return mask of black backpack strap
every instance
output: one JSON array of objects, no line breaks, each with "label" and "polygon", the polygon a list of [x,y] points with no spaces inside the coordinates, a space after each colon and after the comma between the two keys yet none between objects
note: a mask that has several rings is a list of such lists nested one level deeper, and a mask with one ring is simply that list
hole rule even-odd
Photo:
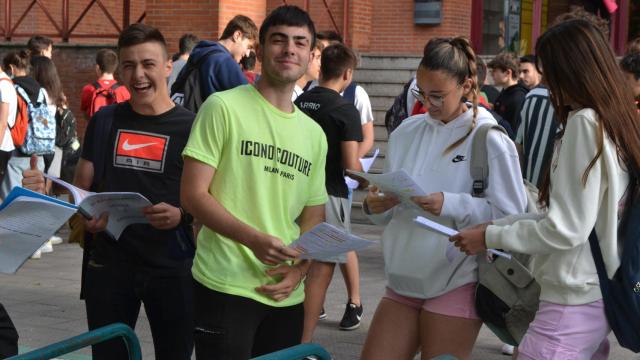
[{"label": "black backpack strap", "polygon": [[193,71],[198,70],[205,60],[215,53],[221,52],[221,50],[217,48],[211,48],[195,61],[193,56],[190,56],[187,62],[178,75],[170,90],[171,95],[178,92],[184,91],[184,86],[186,81],[189,76]]},{"label": "black backpack strap", "polygon": [[123,86],[117,82],[113,84],[110,89],[114,91],[120,87]]},{"label": "black backpack strap", "polygon": [[98,81],[96,81],[92,83],[92,85],[95,89],[96,90],[97,90],[103,87],[102,86]]},{"label": "black backpack strap", "polygon": [[91,121],[96,121],[94,129],[93,140],[94,158],[93,160],[94,174],[91,191],[95,191],[99,188],[104,176],[106,168],[109,140],[111,137],[111,132],[113,125],[113,121],[116,115],[116,113],[123,103],[119,103],[119,104],[103,107],[99,113],[98,111]]},{"label": "black backpack strap", "polygon": [[352,81],[343,92],[343,98],[344,98],[349,101],[355,105],[356,89],[358,85],[355,81]]}]

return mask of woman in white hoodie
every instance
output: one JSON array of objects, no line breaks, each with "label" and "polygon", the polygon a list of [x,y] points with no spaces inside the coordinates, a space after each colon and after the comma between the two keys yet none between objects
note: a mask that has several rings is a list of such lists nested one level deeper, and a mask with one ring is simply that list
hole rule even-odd
[{"label": "woman in white hoodie", "polygon": [[[447,226],[458,229],[525,211],[526,201],[517,153],[514,145],[506,135],[497,131],[489,131],[487,147],[490,172],[484,198],[472,197],[472,179],[470,172],[471,142],[478,126],[485,123],[497,124],[495,120],[485,109],[477,107],[478,92],[474,52],[465,38],[432,39],[425,48],[425,55],[418,69],[416,97],[430,108],[428,113],[407,118],[390,136],[384,172],[404,169],[429,196],[414,198],[412,203],[399,203],[395,197],[371,191],[365,201],[365,211],[376,224],[387,224],[382,238],[387,279],[387,290],[376,311],[362,354],[362,359],[413,359],[417,351],[421,351],[423,360],[448,352],[460,359],[468,358],[482,323],[475,312],[474,298],[477,269],[475,257],[468,257],[456,251],[444,236],[418,227],[412,221],[417,216],[425,216]],[[471,107],[464,101],[471,97]]]},{"label": "woman in white hoodie", "polygon": [[477,254],[487,247],[506,249],[533,255],[533,273],[541,286],[540,307],[519,348],[519,359],[606,359],[609,351],[607,336],[610,331],[604,311],[598,278],[587,238],[594,227],[610,279],[620,264],[617,226],[629,180],[628,169],[640,170],[640,121],[634,107],[632,91],[619,69],[607,40],[595,27],[583,20],[572,20],[552,27],[539,39],[536,48],[544,79],[548,85],[556,113],[564,131],[557,143],[553,160],[545,182],[541,188],[541,199],[549,208],[545,216],[533,219],[512,217],[463,231],[451,240],[468,254]]}]

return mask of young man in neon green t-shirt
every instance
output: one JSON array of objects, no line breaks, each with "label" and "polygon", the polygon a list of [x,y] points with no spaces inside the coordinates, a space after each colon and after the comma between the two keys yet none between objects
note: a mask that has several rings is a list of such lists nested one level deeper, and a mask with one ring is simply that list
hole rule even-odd
[{"label": "young man in neon green t-shirt", "polygon": [[324,220],[324,204],[327,200],[325,181],[326,138],[321,128],[292,104],[291,97],[295,83],[306,70],[315,39],[314,25],[306,12],[294,6],[282,6],[273,11],[264,21],[260,31],[257,55],[262,63],[262,76],[255,86],[247,85],[213,95],[206,100],[198,114],[188,143],[183,153],[185,161],[181,187],[182,205],[204,225],[198,237],[198,245],[193,268],[196,322],[195,341],[197,358],[246,359],[298,344],[302,335],[304,290],[302,282],[309,266],[308,262],[294,260],[299,254],[287,246],[303,232]]}]

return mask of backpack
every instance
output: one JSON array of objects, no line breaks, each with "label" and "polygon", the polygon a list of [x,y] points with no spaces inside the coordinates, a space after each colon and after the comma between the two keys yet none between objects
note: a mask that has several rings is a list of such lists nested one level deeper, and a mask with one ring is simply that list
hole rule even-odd
[{"label": "backpack", "polygon": [[389,135],[401,124],[403,120],[409,117],[407,106],[407,97],[409,89],[411,85],[412,81],[408,81],[403,87],[401,94],[396,97],[393,104],[387,111],[385,115],[385,126]]},{"label": "backpack", "polygon": [[[512,259],[493,256],[493,260],[484,255],[477,256],[478,270],[478,281],[475,300],[477,313],[483,321],[502,341],[511,345],[517,346],[526,332],[538,309],[539,302],[540,288],[529,269],[530,256],[525,254],[511,253]],[[471,163],[471,175],[473,179],[473,186],[472,193],[474,197],[484,197],[489,172],[487,148],[487,136],[489,131],[494,129],[507,134],[503,128],[496,124],[480,125],[475,134],[472,142]],[[536,188],[525,180],[525,185],[528,203],[526,212],[540,213],[537,203],[538,196]]]},{"label": "backpack", "polygon": [[36,103],[32,103],[30,98],[21,86],[15,84],[15,88],[18,95],[18,110],[16,114],[16,120],[11,132],[15,145],[20,147],[21,152],[26,155],[30,155],[34,154],[39,155],[54,153],[55,144],[56,128],[55,118],[49,111],[44,88],[39,88],[38,97]]},{"label": "backpack", "polygon": [[182,106],[195,113],[198,111],[205,99],[203,97],[200,81],[200,68],[204,61],[216,53],[222,52],[219,48],[214,48],[209,50],[196,61],[193,57],[189,57],[186,64],[179,74],[171,89],[171,100],[175,103]]},{"label": "backpack", "polygon": [[95,89],[92,95],[91,104],[88,110],[87,114],[90,119],[100,108],[109,105],[119,102],[115,91],[122,85],[117,82],[113,83],[111,87],[105,88],[96,80],[92,85]]},{"label": "backpack", "polygon": [[356,91],[357,86],[358,86],[357,82],[353,81],[352,81],[343,92],[342,97],[350,102],[355,105]]},{"label": "backpack", "polygon": [[638,178],[632,174],[627,192],[627,203],[621,220],[618,227],[619,243],[622,247],[621,252],[621,265],[610,280],[608,276],[594,227],[589,237],[589,243],[598,275],[607,320],[620,345],[636,353],[640,352],[640,218],[640,200],[638,196]]}]

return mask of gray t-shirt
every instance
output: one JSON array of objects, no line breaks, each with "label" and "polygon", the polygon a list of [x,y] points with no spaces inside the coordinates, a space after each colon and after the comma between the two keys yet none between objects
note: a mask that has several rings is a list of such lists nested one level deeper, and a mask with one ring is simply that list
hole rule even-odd
[{"label": "gray t-shirt", "polygon": [[176,80],[180,72],[186,63],[188,61],[183,59],[179,59],[173,62],[173,69],[167,81],[168,81],[168,87],[170,92],[171,92],[171,88],[173,84]]}]

